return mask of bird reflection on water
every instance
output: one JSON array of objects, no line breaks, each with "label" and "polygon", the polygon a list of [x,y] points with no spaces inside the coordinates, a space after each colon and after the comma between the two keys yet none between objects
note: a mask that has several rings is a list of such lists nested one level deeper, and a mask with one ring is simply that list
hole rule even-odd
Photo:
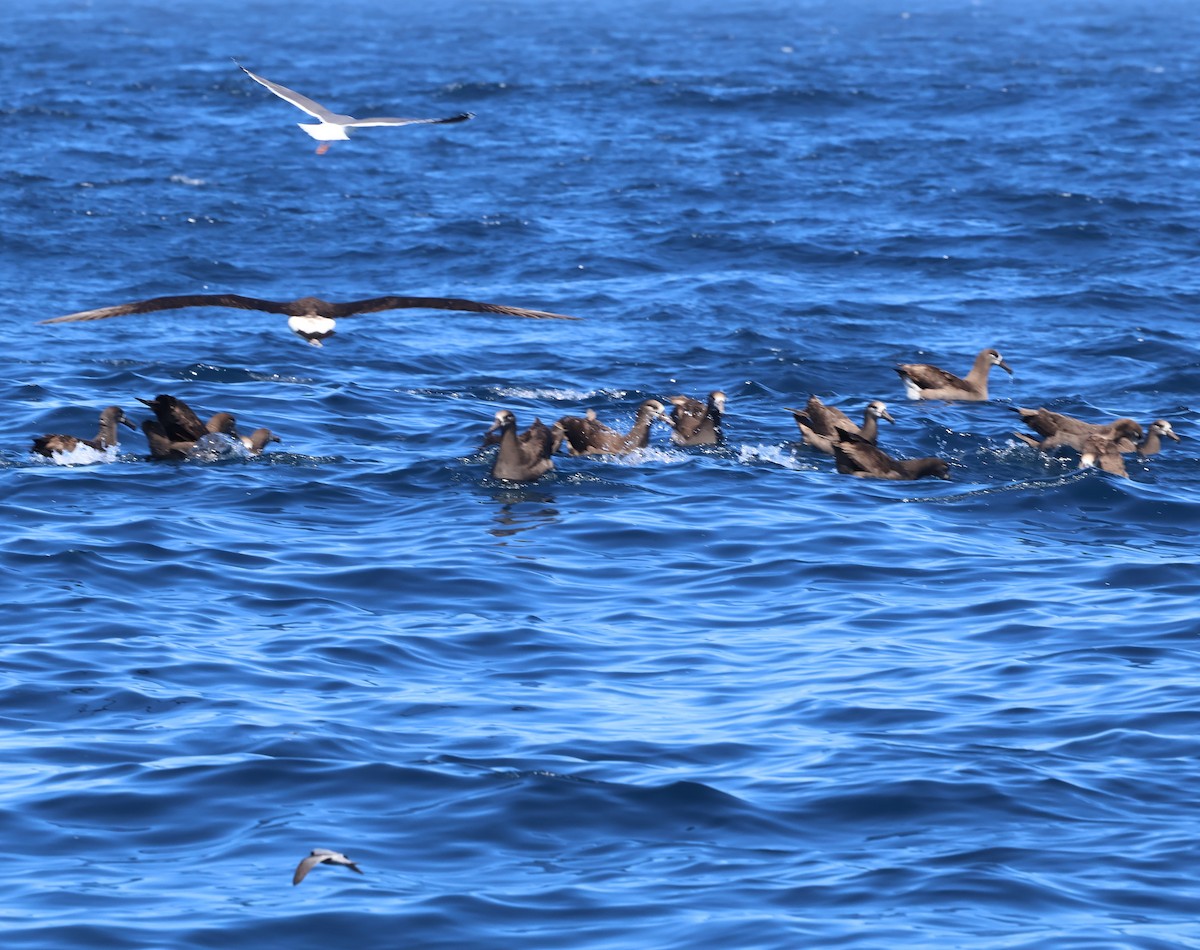
[{"label": "bird reflection on water", "polygon": [[487,532],[499,539],[515,538],[522,533],[538,527],[561,522],[561,512],[555,505],[555,498],[551,493],[512,489],[499,489],[491,492],[491,498],[499,504],[493,515],[495,526]]}]

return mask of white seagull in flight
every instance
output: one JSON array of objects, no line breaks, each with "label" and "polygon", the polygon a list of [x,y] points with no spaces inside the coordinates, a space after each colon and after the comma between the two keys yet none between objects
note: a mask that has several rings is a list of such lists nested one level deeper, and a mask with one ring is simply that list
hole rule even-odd
[{"label": "white seagull in flight", "polygon": [[377,117],[358,119],[353,116],[335,113],[306,97],[288,88],[257,75],[238,63],[239,67],[252,79],[265,87],[277,96],[319,120],[319,124],[299,123],[299,127],[321,143],[316,150],[317,154],[324,154],[329,148],[332,141],[348,140],[351,129],[366,127],[395,126],[414,124],[440,124],[461,122],[473,118],[474,113],[464,113],[442,118],[409,118]]}]

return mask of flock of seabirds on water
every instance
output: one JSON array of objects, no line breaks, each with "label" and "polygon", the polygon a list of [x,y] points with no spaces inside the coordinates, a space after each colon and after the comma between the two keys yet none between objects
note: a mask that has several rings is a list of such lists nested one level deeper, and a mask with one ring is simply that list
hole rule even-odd
[{"label": "flock of seabirds on water", "polygon": [[[549,427],[537,419],[521,433],[512,410],[498,411],[483,443],[497,446],[491,472],[495,479],[518,482],[534,481],[554,469],[554,457],[564,447],[573,456],[624,454],[648,447],[654,422],[667,425],[672,443],[681,446],[720,445],[727,395],[715,390],[704,401],[679,394],[665,400],[647,399],[638,407],[632,429],[623,434],[601,422],[592,409],[583,416],[564,416]],[[572,320],[579,318],[551,312],[456,298],[388,295],[340,304],[309,296],[292,301],[274,301],[233,294],[195,294],[159,297],[55,317],[42,323],[66,323],[193,307],[222,307],[287,315],[289,328],[315,347],[334,334],[337,320],[364,313],[417,308],[487,313],[528,318]],[[865,406],[861,425],[813,395],[803,409],[789,408],[805,444],[832,457],[839,474],[897,480],[949,477],[949,463],[939,458],[895,459],[878,446],[879,420],[894,421],[885,403],[876,399]],[[1163,437],[1179,441],[1169,422],[1160,418],[1144,428],[1130,417],[1094,424],[1046,409],[1013,409],[1035,434],[1013,433],[1018,439],[1047,454],[1066,448],[1079,453],[1081,468],[1093,467],[1128,478],[1123,456],[1134,452],[1143,458],[1160,452]],[[256,456],[279,437],[265,427],[241,436],[232,413],[218,412],[204,422],[180,398],[162,393],[152,400],[138,399],[154,412],[142,425],[152,459],[207,459]],[[963,378],[928,364],[906,364],[896,367],[910,400],[987,401],[989,372],[994,365],[1013,374],[999,351],[983,349]],[[299,126],[318,143],[318,155],[359,128],[454,123],[472,119],[472,112],[441,118],[358,118],[334,112],[291,89],[256,75],[238,64],[251,79],[319,121]],[[96,438],[51,434],[34,439],[33,452],[60,461],[82,449],[111,456],[118,446],[117,425],[136,428],[117,405],[102,411]]]},{"label": "flock of seabirds on water", "polygon": [[[727,395],[715,390],[703,401],[679,394],[665,400],[647,399],[638,407],[632,427],[625,435],[599,421],[592,409],[583,416],[565,416],[548,427],[538,419],[521,434],[513,411],[498,410],[483,443],[497,446],[491,472],[495,479],[517,482],[533,481],[554,469],[554,457],[564,445],[573,456],[624,454],[648,447],[654,422],[668,425],[671,442],[681,446],[720,445]],[[56,317],[43,323],[74,322],[192,307],[223,307],[287,315],[289,328],[315,347],[334,333],[336,320],[363,313],[414,308],[452,310],[546,319],[578,319],[561,314],[455,298],[387,296],[337,304],[309,296],[292,301],[271,301],[234,294],[166,296]],[[855,476],[899,480],[949,476],[949,464],[941,458],[896,459],[877,446],[879,420],[894,421],[884,401],[868,402],[860,425],[813,394],[803,409],[790,408],[804,443],[833,458],[838,472]],[[1080,454],[1080,467],[1093,467],[1128,478],[1122,455],[1133,453],[1143,457],[1159,453],[1163,437],[1179,441],[1169,422],[1159,419],[1144,429],[1130,417],[1096,425],[1046,409],[1014,409],[1036,435],[1013,433],[1016,437],[1047,454],[1066,447]],[[150,400],[140,399],[155,415],[141,424],[153,459],[210,459],[256,456],[279,438],[266,427],[241,436],[234,415],[219,411],[203,422],[185,402],[167,393]],[[1013,374],[999,352],[982,349],[964,378],[924,363],[897,366],[909,399],[987,401],[989,372],[994,365]],[[319,121],[299,126],[319,143],[318,155],[359,128],[463,122],[473,117],[470,112],[443,118],[357,118],[332,111],[290,89],[256,75],[237,64],[251,79]],[[136,428],[118,405],[102,410],[99,431],[94,439],[52,434],[33,439],[33,452],[59,461],[82,450],[112,458],[118,446],[117,425]],[[291,883],[298,884],[318,865],[340,866],[362,874],[356,863],[340,852],[315,847],[297,866]]]}]

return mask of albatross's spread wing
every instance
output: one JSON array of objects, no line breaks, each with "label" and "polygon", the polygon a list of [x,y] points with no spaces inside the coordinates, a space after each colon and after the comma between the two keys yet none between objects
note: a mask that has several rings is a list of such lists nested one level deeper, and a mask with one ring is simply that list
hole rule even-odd
[{"label": "albatross's spread wing", "polygon": [[527,318],[576,320],[580,318],[556,313],[456,298],[393,296],[385,296],[350,302],[332,304],[328,316],[342,318],[361,313],[369,313],[395,309],[436,309],[500,314]]},{"label": "albatross's spread wing", "polygon": [[40,321],[44,324],[96,320],[129,314],[146,313],[164,310],[206,306],[266,311],[272,313],[288,313],[288,303],[258,299],[235,294],[189,295],[166,296],[69,314]]},{"label": "albatross's spread wing", "polygon": [[262,85],[277,96],[312,116],[323,121],[338,124],[338,120],[344,120],[350,117],[335,113],[316,102],[286,87],[268,80],[255,74],[239,64],[237,65],[252,79]]}]

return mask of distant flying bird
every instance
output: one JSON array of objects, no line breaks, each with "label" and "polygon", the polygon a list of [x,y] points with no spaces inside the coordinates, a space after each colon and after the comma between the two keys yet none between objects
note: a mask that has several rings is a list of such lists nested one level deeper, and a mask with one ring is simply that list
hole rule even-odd
[{"label": "distant flying bird", "polygon": [[351,129],[367,127],[396,126],[415,124],[441,124],[461,122],[473,118],[474,113],[461,113],[453,116],[440,118],[409,118],[377,117],[358,119],[353,116],[335,113],[312,100],[286,87],[262,78],[239,64],[238,65],[249,77],[263,86],[280,98],[319,120],[319,124],[299,123],[299,127],[321,143],[316,150],[317,154],[323,154],[330,148],[330,142],[348,140]]},{"label": "distant flying bird", "polygon": [[320,864],[342,865],[359,874],[364,874],[357,865],[343,854],[331,850],[320,848],[314,848],[309,855],[300,862],[295,871],[293,878],[293,885],[299,884],[313,867]]},{"label": "distant flying bird", "polygon": [[291,301],[272,301],[231,294],[206,295],[197,294],[160,297],[66,315],[41,321],[45,323],[55,323],[98,320],[123,315],[202,306],[255,310],[288,315],[288,327],[314,346],[322,346],[321,340],[334,334],[335,319],[384,310],[422,308],[499,314],[529,318],[574,320],[579,318],[548,312],[455,298],[387,296],[336,304],[310,296]]}]

